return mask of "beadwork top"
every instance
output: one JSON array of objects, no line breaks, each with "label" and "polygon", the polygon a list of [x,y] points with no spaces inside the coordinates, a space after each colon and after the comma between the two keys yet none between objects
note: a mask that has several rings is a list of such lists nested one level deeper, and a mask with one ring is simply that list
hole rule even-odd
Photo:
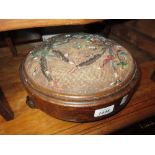
[{"label": "beadwork top", "polygon": [[105,38],[99,35],[81,33],[71,34],[66,34],[58,35],[49,39],[48,41],[44,42],[39,46],[29,53],[25,60],[24,67],[27,75],[32,82],[37,85],[48,90],[51,90],[55,92],[64,94],[81,95],[87,95],[105,91],[110,90],[115,87],[120,85],[126,80],[133,74],[134,62],[132,57],[128,51],[125,48],[111,40]]}]

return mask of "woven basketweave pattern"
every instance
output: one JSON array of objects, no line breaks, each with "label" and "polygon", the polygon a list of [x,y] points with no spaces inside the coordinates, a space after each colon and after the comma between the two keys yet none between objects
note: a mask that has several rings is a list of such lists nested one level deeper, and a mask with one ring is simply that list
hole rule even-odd
[{"label": "woven basketweave pattern", "polygon": [[39,47],[30,52],[26,59],[25,63],[25,67],[28,77],[36,84],[47,89],[60,93],[78,95],[86,95],[96,93],[113,88],[122,83],[129,75],[133,70],[133,60],[130,54],[126,49],[114,42],[101,36],[82,33],[77,34],[67,34],[59,35],[50,39],[46,42],[42,43]]}]

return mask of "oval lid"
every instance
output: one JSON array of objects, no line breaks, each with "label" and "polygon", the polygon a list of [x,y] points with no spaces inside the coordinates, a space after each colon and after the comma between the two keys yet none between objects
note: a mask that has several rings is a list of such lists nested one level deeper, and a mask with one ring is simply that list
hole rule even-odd
[{"label": "oval lid", "polygon": [[39,91],[49,95],[64,96],[71,96],[75,98],[80,96],[83,97],[100,94],[99,96],[109,95],[119,90],[131,80],[133,76],[134,72],[135,64],[133,59],[131,55],[125,48],[111,40],[105,38],[99,35],[90,34],[82,33],[78,33],[74,34],[63,34],[52,37],[48,41],[44,42],[39,46],[29,53],[24,62],[23,66],[25,77],[29,83],[33,86],[33,88]]}]

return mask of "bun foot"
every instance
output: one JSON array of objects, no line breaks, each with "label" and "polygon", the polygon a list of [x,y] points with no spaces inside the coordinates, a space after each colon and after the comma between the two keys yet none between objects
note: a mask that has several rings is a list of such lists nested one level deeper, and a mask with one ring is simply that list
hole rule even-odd
[{"label": "bun foot", "polygon": [[32,101],[31,97],[27,96],[26,100],[26,104],[31,108],[35,108],[35,103]]}]

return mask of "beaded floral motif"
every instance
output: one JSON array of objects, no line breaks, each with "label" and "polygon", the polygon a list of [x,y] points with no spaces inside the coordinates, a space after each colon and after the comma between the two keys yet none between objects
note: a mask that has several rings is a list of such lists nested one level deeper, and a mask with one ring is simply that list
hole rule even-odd
[{"label": "beaded floral motif", "polygon": [[[100,68],[102,73],[107,65],[111,65],[111,73],[113,73],[113,81],[108,85],[113,86],[118,84],[123,81],[122,80],[119,75],[121,70],[128,68],[128,54],[126,50],[113,41],[110,40],[98,35],[87,34],[83,33],[78,33],[80,34],[73,34],[59,35],[52,38],[42,44],[31,52],[32,59],[36,59],[39,60],[40,68],[44,76],[49,82],[53,81],[53,83],[57,83],[57,87],[61,79],[57,80],[55,80],[51,71],[49,69],[48,62],[49,58],[50,60],[57,59],[57,60],[72,66],[72,69],[65,73],[68,74],[73,74],[77,71],[90,66],[91,67],[90,65],[98,64],[98,67],[96,69]],[[67,51],[68,46],[74,50],[78,52],[77,55],[78,59],[74,59],[69,55],[73,54]]]}]

